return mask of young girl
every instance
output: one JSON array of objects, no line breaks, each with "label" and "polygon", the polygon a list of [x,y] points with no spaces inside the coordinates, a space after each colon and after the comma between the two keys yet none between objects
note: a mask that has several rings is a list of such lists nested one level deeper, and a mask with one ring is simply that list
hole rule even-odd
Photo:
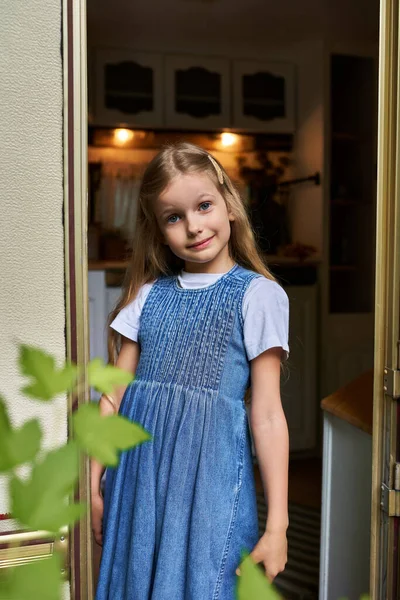
[{"label": "young girl", "polygon": [[[257,253],[252,232],[241,198],[220,163],[204,150],[185,142],[163,149],[147,167],[141,187],[133,253],[125,290],[112,316],[111,352],[119,350],[116,365],[136,374],[133,384],[100,399],[101,412],[105,415],[116,411],[143,426],[154,439],[122,454],[117,468],[107,470],[104,503],[100,492],[101,465],[92,462],[92,515],[95,538],[103,547],[96,600],[233,600],[242,549],[250,551],[255,562],[263,564],[270,581],[285,567],[287,551],[287,526],[288,432],[280,398],[280,362],[288,351],[288,302],[286,294],[276,282]],[[269,513],[264,534],[259,538],[251,443],[244,398],[251,379],[250,419],[252,432]]]}]

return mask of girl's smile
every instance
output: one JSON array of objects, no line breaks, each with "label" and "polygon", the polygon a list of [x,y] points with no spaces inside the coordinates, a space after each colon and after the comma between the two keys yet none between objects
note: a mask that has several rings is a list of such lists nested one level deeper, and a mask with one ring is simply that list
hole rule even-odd
[{"label": "girl's smile", "polygon": [[155,202],[155,212],[159,228],[165,244],[167,244],[175,255],[185,261],[185,271],[200,272],[219,273],[227,271],[234,265],[229,253],[229,242],[233,217],[229,212],[223,197],[208,175],[194,173],[176,176]]},{"label": "girl's smile", "polygon": [[212,236],[202,241],[189,246],[189,248],[200,250],[208,246],[211,242],[214,237],[215,236]]}]

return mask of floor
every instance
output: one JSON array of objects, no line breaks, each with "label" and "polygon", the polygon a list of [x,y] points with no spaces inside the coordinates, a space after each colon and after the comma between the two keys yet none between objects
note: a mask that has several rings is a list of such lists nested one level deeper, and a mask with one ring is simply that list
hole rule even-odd
[{"label": "floor", "polygon": [[[277,577],[274,584],[284,600],[318,600],[319,574],[321,510],[322,460],[314,458],[314,459],[291,460],[289,468],[289,528],[287,533],[288,543],[288,561],[284,572]],[[255,475],[257,491],[260,537],[263,532],[267,515],[260,475],[256,467]]]},{"label": "floor", "polygon": [[[322,472],[322,459],[318,458],[312,458],[308,459],[297,459],[290,461],[289,470],[289,502],[318,509],[321,509]],[[257,492],[262,492],[262,485],[260,475],[257,467],[255,467],[255,476]]]}]

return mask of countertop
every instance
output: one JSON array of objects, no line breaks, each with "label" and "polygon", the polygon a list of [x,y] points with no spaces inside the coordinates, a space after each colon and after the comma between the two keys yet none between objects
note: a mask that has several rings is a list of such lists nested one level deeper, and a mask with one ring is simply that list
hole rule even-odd
[{"label": "countertop", "polygon": [[322,400],[321,405],[322,409],[355,426],[367,433],[372,434],[373,414],[373,369],[366,372],[345,386],[336,391]]},{"label": "countertop", "polygon": [[[317,267],[321,262],[321,258],[316,255],[301,260],[297,257],[274,255],[266,255],[265,259],[268,266],[290,267],[291,268],[296,267],[300,268],[305,267]],[[118,271],[125,270],[128,264],[128,261],[100,260],[93,261],[89,261],[88,266],[89,270],[97,270]]]}]

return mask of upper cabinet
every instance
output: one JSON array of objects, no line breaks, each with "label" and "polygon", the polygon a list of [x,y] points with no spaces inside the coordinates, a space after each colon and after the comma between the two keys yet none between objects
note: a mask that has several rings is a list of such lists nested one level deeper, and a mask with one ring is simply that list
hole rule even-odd
[{"label": "upper cabinet", "polygon": [[133,52],[128,50],[103,48],[96,51],[96,63],[95,76],[93,125],[114,127],[118,126],[196,130],[219,130],[227,128],[266,133],[293,133],[295,129],[295,95],[294,68],[292,64],[236,60],[188,55],[167,55]]},{"label": "upper cabinet", "polygon": [[230,98],[229,61],[224,59],[199,57],[195,56],[172,55],[166,57],[165,69],[166,85],[165,93],[166,113],[166,126],[173,128],[188,128],[203,129],[222,128],[230,125]]},{"label": "upper cabinet", "polygon": [[233,128],[265,132],[282,133],[289,133],[295,130],[295,96],[294,69],[293,65],[286,63],[268,63],[238,60],[233,62]]},{"label": "upper cabinet", "polygon": [[99,49],[96,54],[95,112],[95,123],[99,125],[110,126],[120,125],[158,127],[163,126],[163,59],[161,55],[142,53],[134,53],[124,50]]}]

